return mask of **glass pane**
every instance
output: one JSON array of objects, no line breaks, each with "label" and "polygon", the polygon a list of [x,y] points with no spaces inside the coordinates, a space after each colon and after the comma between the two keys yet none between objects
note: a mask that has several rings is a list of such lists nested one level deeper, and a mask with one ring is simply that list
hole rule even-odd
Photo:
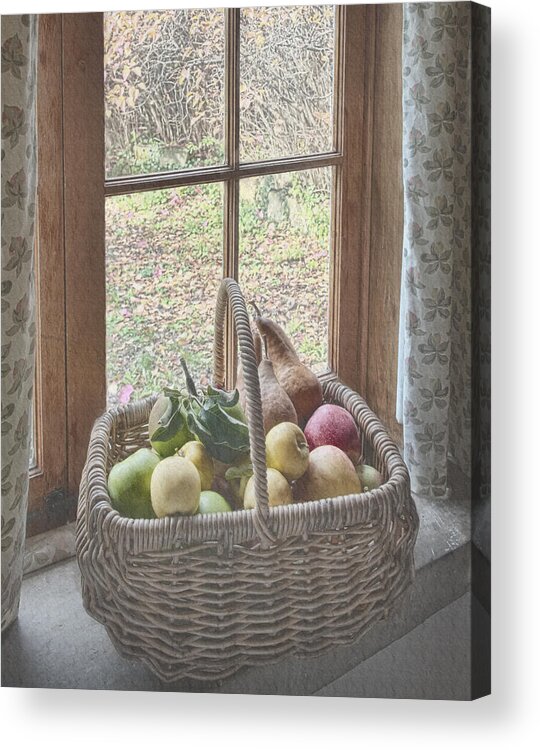
[{"label": "glass pane", "polygon": [[142,11],[105,13],[104,23],[105,43],[105,89],[106,175],[110,177],[220,164],[224,162],[224,13],[217,9]]},{"label": "glass pane", "polygon": [[239,279],[246,299],[256,301],[262,313],[276,321],[285,329],[301,359],[318,373],[326,369],[328,352],[329,254],[331,204],[332,167],[308,171],[243,179],[240,186],[240,240]]},{"label": "glass pane", "polygon": [[334,10],[332,6],[296,6],[247,8],[241,10],[241,36],[240,141],[242,162],[331,151],[332,147],[332,114],[334,46]]},{"label": "glass pane", "polygon": [[222,275],[223,189],[221,183],[113,197],[106,199],[107,342],[108,404],[128,401],[159,391],[165,386],[178,387],[185,384],[179,358],[186,357],[196,383],[204,384],[211,373],[215,300]]}]

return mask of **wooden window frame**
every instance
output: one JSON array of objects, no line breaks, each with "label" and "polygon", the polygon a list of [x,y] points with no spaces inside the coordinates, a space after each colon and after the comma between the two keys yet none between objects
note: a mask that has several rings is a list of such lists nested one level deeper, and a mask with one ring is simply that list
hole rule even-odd
[{"label": "wooden window frame", "polygon": [[65,310],[63,208],[64,197],[62,168],[62,38],[61,17],[57,15],[42,15],[39,19],[37,116],[38,138],[38,176],[35,262],[34,267],[36,310],[36,360],[33,423],[34,464],[30,470],[27,535],[31,536],[62,524],[73,517],[73,504],[67,497],[66,380],[65,339]]},{"label": "wooden window frame", "polygon": [[[356,109],[344,115],[344,87],[354,85],[357,78],[343,75],[344,52],[347,36],[347,22],[350,29],[355,23],[354,15],[364,11],[362,7],[335,6],[334,83],[332,148],[330,152],[248,162],[240,162],[240,36],[241,8],[224,8],[225,44],[225,151],[223,165],[173,171],[162,173],[110,178],[105,179],[105,196],[109,197],[170,188],[180,188],[196,184],[220,183],[224,185],[223,260],[223,275],[238,279],[239,267],[239,205],[240,183],[242,179],[273,174],[283,174],[332,166],[334,176],[332,189],[330,245],[331,249],[330,277],[337,276],[333,267],[342,247],[344,256],[352,249],[343,237],[340,225],[333,220],[337,210],[336,196],[344,193],[342,185],[346,183],[349,171],[344,166],[344,146],[351,146],[345,128],[347,117],[356,116]],[[237,366],[237,348],[231,318],[226,324],[226,385],[231,388],[235,381]],[[328,364],[331,370],[338,351],[337,338],[332,337],[329,325]],[[329,308],[340,297],[329,289]],[[349,42],[349,54],[355,55],[356,38]],[[330,321],[334,317],[329,310]]]},{"label": "wooden window frame", "polygon": [[[47,125],[39,129],[39,217],[37,265],[39,303],[36,429],[37,465],[31,471],[29,535],[56,526],[74,517],[75,503],[93,421],[106,409],[106,355],[105,196],[209,182],[224,182],[224,274],[238,277],[238,205],[240,180],[246,177],[331,166],[334,173],[331,234],[333,247],[330,266],[328,364],[347,385],[364,395],[398,440],[401,431],[394,418],[402,222],[401,151],[401,124],[395,113],[401,110],[401,9],[399,5],[336,5],[336,49],[334,83],[334,141],[331,153],[247,163],[239,162],[239,124],[234,115],[239,94],[239,9],[226,8],[226,94],[229,104],[225,127],[226,165],[157,175],[105,179],[103,13],[80,13],[40,16],[40,63],[38,85],[38,120]],[[235,382],[235,349],[233,336],[229,336],[228,383]]]}]

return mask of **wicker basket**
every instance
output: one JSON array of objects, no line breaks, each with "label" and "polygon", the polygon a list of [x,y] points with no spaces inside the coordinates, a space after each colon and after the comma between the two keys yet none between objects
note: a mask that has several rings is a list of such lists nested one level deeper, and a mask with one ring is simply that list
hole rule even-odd
[{"label": "wicker basket", "polygon": [[274,508],[268,508],[264,440],[259,384],[249,319],[240,289],[232,279],[222,281],[216,308],[216,333],[214,349],[214,383],[224,386],[224,321],[228,305],[232,308],[245,380],[251,449],[258,504],[254,510],[154,520],[134,520],[121,517],[111,506],[107,490],[107,474],[114,463],[148,443],[148,419],[155,397],[107,411],[94,425],[81,484],[77,518],[77,557],[81,572],[83,601],[88,612],[104,625],[121,655],[143,661],[165,682],[187,677],[205,680],[223,679],[245,666],[280,660],[288,654],[311,656],[356,639],[386,614],[413,577],[413,550],[419,519],[410,493],[408,472],[396,447],[363,399],[332,376],[321,378],[325,402],[340,404],[353,415],[361,433],[368,459],[384,474],[385,482],[379,489],[366,493]]}]

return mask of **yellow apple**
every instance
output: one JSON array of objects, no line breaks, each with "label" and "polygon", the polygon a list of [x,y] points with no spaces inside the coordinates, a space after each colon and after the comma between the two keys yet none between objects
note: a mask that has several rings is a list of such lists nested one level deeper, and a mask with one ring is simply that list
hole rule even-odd
[{"label": "yellow apple", "polygon": [[295,483],[294,494],[296,501],[302,502],[330,498],[343,495],[358,494],[362,492],[360,480],[350,459],[342,450],[332,445],[324,445],[316,448],[310,452],[308,469],[302,477]]},{"label": "yellow apple", "polygon": [[154,512],[158,518],[175,514],[192,515],[197,512],[201,490],[200,476],[194,464],[186,458],[175,455],[163,459],[154,469],[151,479],[151,501]]},{"label": "yellow apple", "polygon": [[[284,476],[278,471],[269,467],[267,470],[267,477],[269,506],[273,507],[276,506],[289,504],[293,502],[292,490]],[[244,509],[250,509],[255,508],[255,476],[253,475],[248,481],[245,489],[244,498]]]},{"label": "yellow apple", "polygon": [[299,479],[307,469],[309,461],[309,448],[304,434],[298,425],[291,422],[281,422],[273,427],[266,435],[266,460],[268,468],[277,469],[289,482]]},{"label": "yellow apple", "polygon": [[189,441],[182,446],[178,451],[178,455],[186,458],[191,461],[199,472],[201,483],[201,490],[205,491],[211,489],[214,476],[214,465],[212,459],[208,454],[203,444],[198,441]]}]

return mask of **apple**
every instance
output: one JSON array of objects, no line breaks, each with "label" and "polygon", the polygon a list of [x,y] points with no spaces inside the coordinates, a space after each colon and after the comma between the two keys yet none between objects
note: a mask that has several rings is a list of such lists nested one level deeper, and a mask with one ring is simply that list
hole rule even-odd
[{"label": "apple", "polygon": [[361,444],[358,430],[354,419],[348,411],[341,406],[330,404],[326,404],[319,407],[310,418],[304,429],[304,433],[311,451],[320,446],[327,445],[333,445],[345,452],[353,464],[357,464],[361,455]]},{"label": "apple", "polygon": [[316,448],[310,453],[308,467],[305,473],[294,485],[294,497],[297,502],[325,499],[342,495],[357,494],[363,492],[360,481],[353,464],[347,455],[338,447],[331,445],[324,445]]},{"label": "apple", "polygon": [[151,494],[151,502],[155,515],[159,518],[175,514],[186,515],[194,515],[198,509],[201,490],[201,484],[199,472],[190,460],[175,454],[160,461],[152,473],[150,486]]},{"label": "apple", "polygon": [[123,516],[133,518],[156,518],[151,502],[151,478],[155,469],[160,462],[160,458],[154,451],[147,448],[141,448],[112,467],[108,477],[108,490],[113,508]]},{"label": "apple", "polygon": [[[268,467],[267,474],[268,498],[270,507],[289,504],[293,502],[292,490],[289,484],[283,475],[278,471]],[[253,475],[248,481],[245,489],[244,498],[244,509],[255,509],[255,476]]]},{"label": "apple", "polygon": [[266,435],[266,459],[267,467],[278,470],[288,481],[298,480],[307,469],[309,458],[309,448],[304,434],[298,425],[291,422],[282,422],[274,426]]},{"label": "apple", "polygon": [[208,454],[203,444],[199,441],[189,441],[182,446],[178,451],[178,455],[186,458],[191,461],[199,472],[201,483],[201,490],[206,491],[211,489],[214,476],[214,465],[212,459]]},{"label": "apple", "polygon": [[384,479],[381,473],[372,466],[365,464],[361,464],[356,467],[356,471],[361,483],[363,491],[366,492],[376,489],[383,484]]},{"label": "apple", "polygon": [[202,491],[200,495],[198,513],[203,515],[220,512],[231,512],[232,508],[225,498],[220,494],[214,491]]}]

